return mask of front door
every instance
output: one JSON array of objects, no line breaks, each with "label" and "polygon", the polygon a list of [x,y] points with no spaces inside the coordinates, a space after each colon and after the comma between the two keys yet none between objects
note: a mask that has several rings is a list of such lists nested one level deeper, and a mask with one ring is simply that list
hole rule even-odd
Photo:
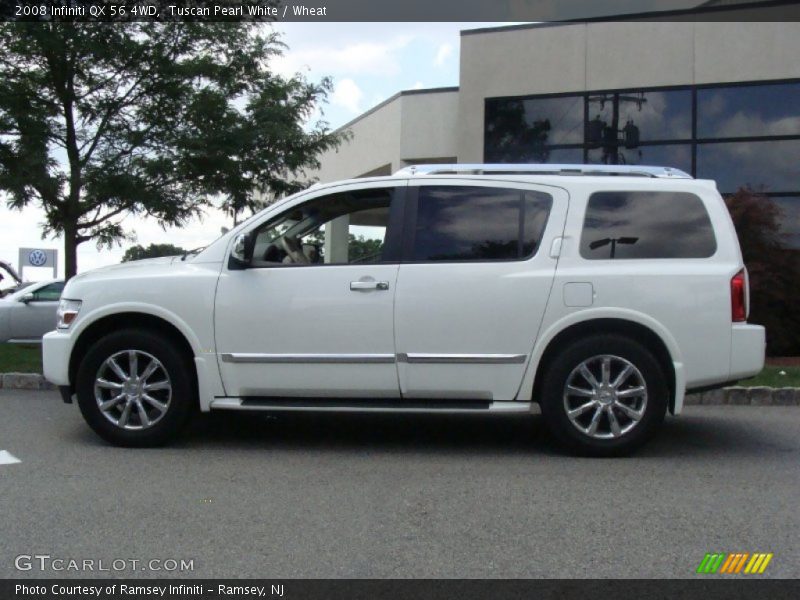
[{"label": "front door", "polygon": [[218,358],[226,394],[235,397],[338,397],[395,398],[400,395],[395,360],[393,302],[399,265],[400,225],[404,187],[387,187],[385,182],[381,185],[344,186],[331,193],[301,201],[254,227],[255,243],[251,265],[245,270],[224,269],[218,285],[215,309],[215,327]]},{"label": "front door", "polygon": [[44,334],[56,328],[56,314],[61,294],[65,284],[59,281],[48,284],[39,288],[32,292],[27,292],[23,289],[23,294],[13,306],[9,318],[9,338],[13,340],[31,340],[40,341]]},{"label": "front door", "polygon": [[402,395],[408,398],[454,398],[508,401],[515,399],[547,305],[558,259],[550,251],[555,239],[563,235],[569,195],[562,188],[481,180],[438,180],[423,178],[411,181],[408,189],[409,205],[404,261],[399,270],[396,297],[396,345]]}]

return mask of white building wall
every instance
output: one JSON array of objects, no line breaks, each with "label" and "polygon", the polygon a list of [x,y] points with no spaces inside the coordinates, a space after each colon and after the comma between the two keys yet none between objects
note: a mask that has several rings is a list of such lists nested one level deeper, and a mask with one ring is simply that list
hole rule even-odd
[{"label": "white building wall", "polygon": [[362,175],[389,165],[388,169],[395,170],[399,162],[401,119],[401,109],[400,102],[401,96],[397,95],[341,128],[350,132],[350,138],[344,141],[338,149],[323,153],[320,157],[321,168],[317,171],[306,174],[323,183]]},{"label": "white building wall", "polygon": [[731,23],[694,23],[695,71],[695,82],[699,84],[743,80],[778,79],[799,78],[800,72],[800,22],[765,22]]},{"label": "white building wall", "polygon": [[456,156],[456,140],[458,113],[458,92],[450,89],[446,91],[437,90],[402,92],[342,127],[341,130],[350,131],[351,137],[336,150],[327,152],[320,156],[321,170],[307,174],[323,182],[374,174],[389,174],[410,163],[421,160],[452,158]]},{"label": "white building wall", "polygon": [[401,96],[401,140],[400,157],[403,164],[432,159],[454,159],[457,155],[458,105],[458,91],[453,90],[448,92],[414,93]]}]

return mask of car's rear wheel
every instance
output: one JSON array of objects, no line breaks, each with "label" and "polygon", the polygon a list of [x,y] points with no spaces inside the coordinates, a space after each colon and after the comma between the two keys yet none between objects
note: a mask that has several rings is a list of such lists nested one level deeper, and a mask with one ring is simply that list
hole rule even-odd
[{"label": "car's rear wheel", "polygon": [[663,371],[655,357],[646,347],[627,337],[616,335],[595,335],[574,342],[561,351],[550,363],[543,377],[541,408],[546,424],[558,441],[577,453],[592,456],[614,456],[630,453],[653,436],[662,422],[667,408],[669,391]]},{"label": "car's rear wheel", "polygon": [[87,352],[79,367],[76,380],[76,392],[80,409],[86,421],[97,434],[114,445],[140,447],[161,445],[173,439],[184,426],[196,401],[188,360],[170,340],[154,332],[129,330],[110,333],[96,342]]}]

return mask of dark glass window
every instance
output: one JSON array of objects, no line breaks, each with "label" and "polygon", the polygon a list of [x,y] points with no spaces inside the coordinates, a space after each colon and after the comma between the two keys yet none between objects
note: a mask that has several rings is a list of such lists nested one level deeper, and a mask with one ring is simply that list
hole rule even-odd
[{"label": "dark glass window", "polygon": [[699,89],[697,95],[697,133],[699,138],[719,138],[730,137],[800,135],[800,84],[795,83],[782,84],[736,86],[717,88]]},{"label": "dark glass window", "polygon": [[713,255],[716,250],[716,243],[710,219],[700,198],[693,194],[674,192],[598,192],[590,196],[585,217],[580,247],[581,256],[588,259],[610,259],[705,258]]},{"label": "dark glass window", "polygon": [[460,186],[424,186],[420,188],[413,253],[413,261],[479,261],[524,259],[536,253],[546,224],[552,201],[548,194],[501,188]]},{"label": "dark glass window", "polygon": [[[665,166],[680,169],[687,173],[692,173],[692,153],[690,144],[666,144],[664,145],[655,145],[641,146],[634,149],[618,148],[617,164],[659,166]],[[600,148],[589,150],[588,157],[588,163],[604,164],[605,152]]]},{"label": "dark glass window", "polygon": [[33,291],[34,301],[58,301],[65,286],[65,282],[56,282],[45,286],[34,292]]},{"label": "dark glass window", "polygon": [[[605,130],[604,135],[630,145],[631,136],[642,141],[652,141],[690,139],[692,130],[692,99],[690,90],[677,90],[678,91],[616,92],[607,92],[590,93],[588,98],[589,124],[587,128],[587,142],[591,141],[593,122],[599,121]],[[612,135],[614,127],[617,131],[616,138]],[[614,114],[618,115],[615,123]]]},{"label": "dark glass window", "polygon": [[581,144],[583,140],[583,121],[584,101],[582,95],[528,99],[491,99],[486,101],[485,134],[486,160],[490,162],[556,162],[549,158],[549,146],[556,145]]},{"label": "dark glass window", "polygon": [[584,162],[583,157],[583,148],[548,148],[545,162],[555,164],[579,164]]},{"label": "dark glass window", "polygon": [[[774,198],[800,198],[800,86],[799,81],[772,83],[754,82],[716,86],[690,86],[668,89],[593,90],[562,96],[552,95],[486,99],[484,161],[489,162],[523,162],[668,166],[682,170],[698,178],[713,179],[723,194],[731,194],[744,187]],[[795,205],[781,200],[795,214]]]},{"label": "dark glass window", "polygon": [[378,263],[396,261],[397,257],[387,252],[386,243],[390,234],[389,215],[394,196],[394,188],[371,188],[333,194],[316,198],[286,211],[263,225],[255,232],[252,267],[267,267],[279,265],[295,266],[330,264]]},{"label": "dark glass window", "polygon": [[716,180],[718,188],[723,192],[734,192],[741,187],[746,186],[758,191],[769,192],[795,192],[800,190],[800,140],[760,141],[755,140],[746,142],[697,144],[697,168],[698,176]]}]

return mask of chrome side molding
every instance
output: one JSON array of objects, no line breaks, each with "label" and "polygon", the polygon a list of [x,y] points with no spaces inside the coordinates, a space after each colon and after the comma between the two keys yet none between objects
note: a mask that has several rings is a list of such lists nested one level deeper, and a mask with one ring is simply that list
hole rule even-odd
[{"label": "chrome side molding", "polygon": [[524,364],[528,358],[528,354],[443,354],[421,353],[379,354],[268,354],[246,353],[224,353],[220,355],[221,362],[230,363],[277,364],[389,364],[397,362],[404,362],[410,364]]},{"label": "chrome side molding", "polygon": [[523,364],[527,359],[528,355],[524,354],[442,354],[420,353],[402,353],[397,356],[398,361],[413,364]]},{"label": "chrome side molding", "polygon": [[263,354],[241,353],[223,353],[221,357],[222,362],[231,363],[289,364],[388,364],[395,363],[395,354]]}]

